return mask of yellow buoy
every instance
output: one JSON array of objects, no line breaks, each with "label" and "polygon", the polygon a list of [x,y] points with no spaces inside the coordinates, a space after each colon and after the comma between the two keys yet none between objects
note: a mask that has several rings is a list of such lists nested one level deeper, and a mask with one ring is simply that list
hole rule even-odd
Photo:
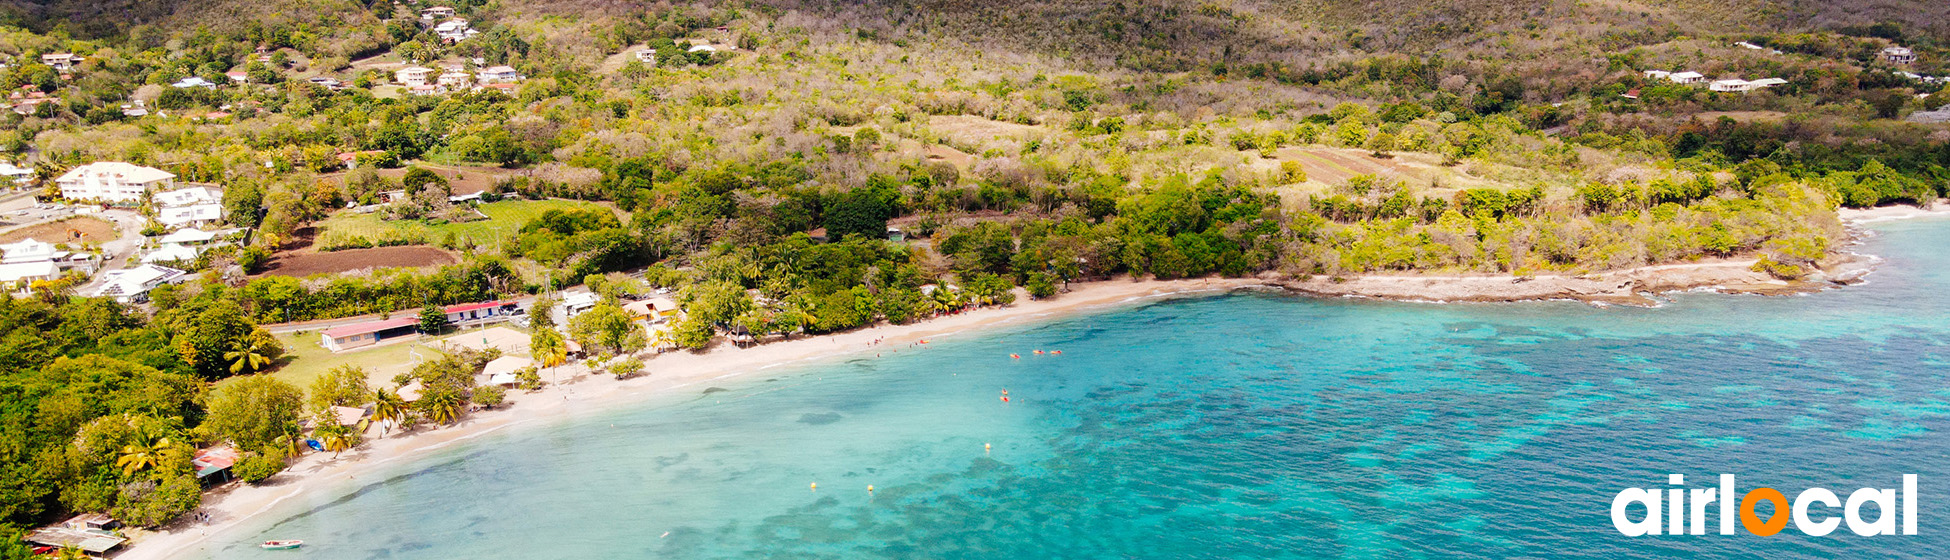
[{"label": "yellow buoy", "polygon": [[874,486],[872,485],[868,485],[866,490],[870,493],[874,492]]},{"label": "yellow buoy", "polygon": [[811,491],[816,491],[817,489],[817,484],[813,482],[810,486]]}]

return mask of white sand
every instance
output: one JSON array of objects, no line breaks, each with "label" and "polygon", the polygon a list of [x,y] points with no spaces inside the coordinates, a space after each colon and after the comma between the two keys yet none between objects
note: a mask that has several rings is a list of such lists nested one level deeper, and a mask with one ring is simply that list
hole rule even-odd
[{"label": "white sand", "polygon": [[[722,343],[705,353],[671,352],[646,360],[647,375],[621,382],[606,374],[585,376],[534,392],[510,391],[507,404],[495,410],[474,413],[454,426],[420,429],[409,434],[370,438],[365,445],[334,458],[331,453],[313,453],[296,460],[288,470],[257,486],[235,484],[206,496],[201,512],[207,514],[209,523],[195,522],[193,514],[164,531],[138,533],[136,542],[116,558],[120,560],[160,559],[201,550],[209,540],[222,538],[246,519],[266,514],[287,499],[310,492],[345,490],[381,472],[379,468],[505,429],[559,417],[572,407],[580,413],[639,402],[647,398],[695,388],[706,382],[748,374],[778,365],[902,348],[913,342],[996,325],[1040,319],[1075,311],[1123,304],[1136,300],[1179,294],[1206,293],[1262,285],[1262,281],[1246,279],[1199,279],[1137,282],[1122,280],[1072,284],[1072,291],[1047,300],[1028,301],[1024,297],[1012,306],[985,308],[908,325],[874,327],[831,336],[804,337],[742,349]],[[559,368],[564,375],[579,368]]]}]

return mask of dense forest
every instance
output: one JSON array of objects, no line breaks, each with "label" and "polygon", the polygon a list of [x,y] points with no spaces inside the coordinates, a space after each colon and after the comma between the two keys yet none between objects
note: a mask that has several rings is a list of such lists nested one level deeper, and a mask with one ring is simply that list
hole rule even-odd
[{"label": "dense forest", "polygon": [[[0,143],[44,202],[63,202],[51,179],[90,161],[128,161],[223,187],[225,225],[249,230],[248,242],[207,252],[191,265],[197,281],[157,289],[143,305],[122,305],[51,282],[0,300],[0,533],[24,529],[76,512],[108,512],[136,526],[160,526],[200,503],[187,454],[220,441],[245,451],[239,476],[262,481],[298,451],[302,422],[338,405],[372,405],[390,422],[448,424],[470,404],[492,405],[500,395],[471,381],[490,356],[464,353],[423,363],[407,376],[429,395],[412,407],[348,369],[301,388],[264,376],[290,360],[261,324],[375,314],[438,316],[437,306],[546,292],[581,283],[606,296],[668,287],[686,309],[671,335],[676,346],[700,350],[728,337],[788,337],[915,320],[1019,297],[1058,297],[1068,283],[1117,277],[1336,277],[1382,273],[1582,273],[1713,258],[1753,257],[1758,269],[1788,280],[1809,274],[1844,238],[1836,207],[1931,203],[1950,193],[1950,127],[1905,119],[1949,104],[1950,34],[1945,4],[1724,1],[1609,4],[1089,1],[1032,2],[788,1],[669,3],[296,1],[272,10],[240,2],[62,2],[0,4],[0,86],[43,101],[0,112]],[[453,264],[301,276],[266,274],[294,255],[398,246],[434,246],[459,256]],[[394,83],[398,68],[516,69],[520,82],[422,95]],[[583,345],[625,355],[643,347],[609,309],[565,328]],[[1768,89],[1730,93],[1648,77],[1648,69],[1784,81]],[[461,229],[494,205],[571,201],[518,221]],[[440,36],[421,10],[450,6],[479,33],[457,41]],[[335,450],[358,444],[356,431],[313,422]],[[556,354],[560,340],[537,324],[537,356]],[[84,57],[62,71],[42,60],[55,52]],[[1900,45],[1918,57],[1900,65],[1880,54]],[[481,183],[477,200],[458,197],[465,182]],[[0,559],[25,555],[6,538]],[[192,76],[217,85],[177,88]]]}]

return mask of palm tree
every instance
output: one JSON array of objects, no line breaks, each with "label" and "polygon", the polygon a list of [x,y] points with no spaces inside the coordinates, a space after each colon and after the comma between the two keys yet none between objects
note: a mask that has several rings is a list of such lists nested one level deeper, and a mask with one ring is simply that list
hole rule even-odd
[{"label": "palm tree", "polygon": [[361,420],[355,426],[349,427],[334,424],[329,427],[318,430],[316,434],[325,450],[333,452],[335,459],[342,452],[358,445],[358,434],[363,433],[368,426],[367,420]]},{"label": "palm tree", "polygon": [[232,362],[228,370],[234,375],[257,372],[272,362],[272,356],[278,345],[274,337],[262,329],[255,330],[245,339],[237,350],[225,353],[225,358]]},{"label": "palm tree", "polygon": [[382,389],[374,390],[374,397],[375,409],[373,418],[383,422],[387,422],[392,425],[402,425],[408,419],[410,412],[404,400],[395,393]]},{"label": "palm tree", "polygon": [[442,391],[425,395],[418,404],[424,411],[428,419],[438,424],[450,424],[458,420],[461,412],[462,402],[460,395]]},{"label": "palm tree", "polygon": [[162,461],[162,456],[167,450],[171,442],[168,438],[160,438],[148,444],[132,444],[124,447],[116,462],[117,466],[122,468],[125,476],[130,475],[159,466]]}]

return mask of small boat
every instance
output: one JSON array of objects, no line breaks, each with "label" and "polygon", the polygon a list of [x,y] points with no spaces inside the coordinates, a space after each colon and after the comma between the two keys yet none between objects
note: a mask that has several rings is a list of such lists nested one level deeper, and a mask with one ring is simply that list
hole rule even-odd
[{"label": "small boat", "polygon": [[273,540],[271,541],[266,541],[260,544],[260,548],[267,550],[285,550],[298,548],[303,545],[303,540]]}]

